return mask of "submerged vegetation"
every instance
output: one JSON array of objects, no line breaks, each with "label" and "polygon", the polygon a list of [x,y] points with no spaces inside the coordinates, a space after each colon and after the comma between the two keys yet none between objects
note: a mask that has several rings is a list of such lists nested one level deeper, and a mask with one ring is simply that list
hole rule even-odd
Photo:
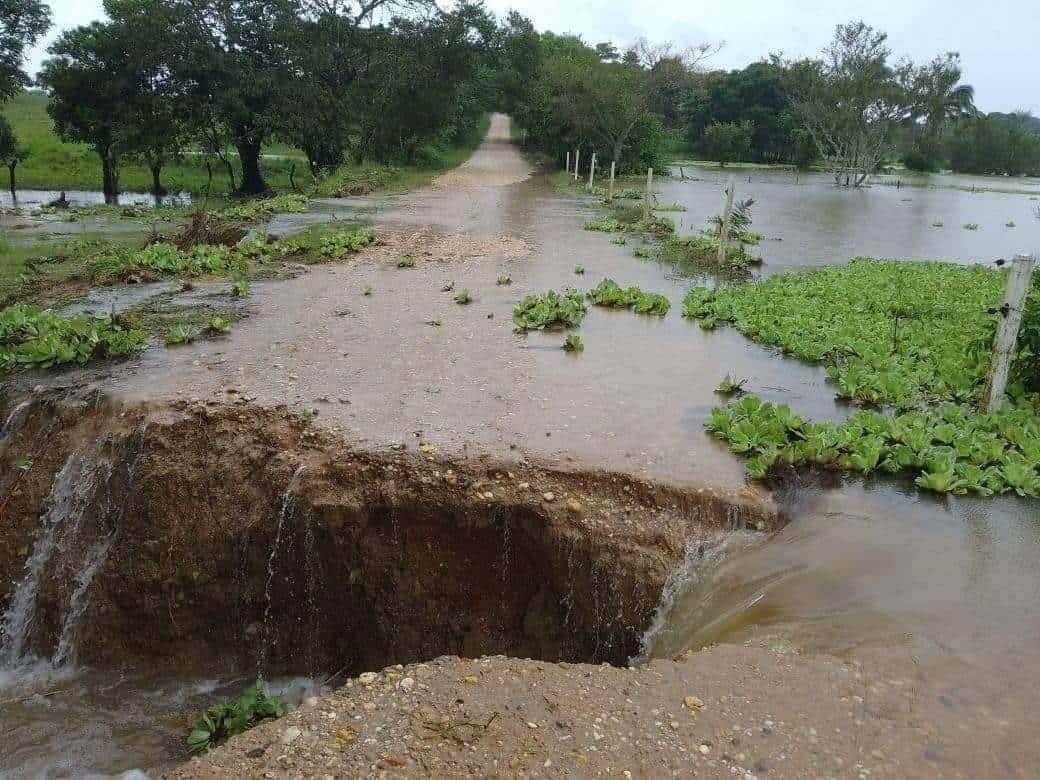
[{"label": "submerged vegetation", "polygon": [[1005,274],[978,266],[967,267],[943,263],[857,259],[844,266],[776,276],[761,282],[723,290],[692,289],[684,301],[683,314],[710,322],[729,321],[746,336],[801,358],[824,363],[840,398],[881,410],[862,410],[843,423],[809,423],[783,405],[772,405],[750,395],[713,412],[706,427],[747,458],[750,475],[760,478],[779,466],[804,464],[860,472],[911,472],[921,488],[941,492],[1040,494],[1040,418],[1037,396],[1031,393],[1034,358],[1027,342],[1016,361],[1008,401],[991,415],[978,412]]}]

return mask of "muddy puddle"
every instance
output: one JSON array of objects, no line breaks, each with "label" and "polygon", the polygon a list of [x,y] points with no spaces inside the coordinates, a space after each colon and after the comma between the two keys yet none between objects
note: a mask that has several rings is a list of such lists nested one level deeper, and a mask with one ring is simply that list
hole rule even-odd
[{"label": "muddy puddle", "polygon": [[[1037,217],[1037,195],[987,191],[968,192],[950,188],[896,187],[881,183],[858,190],[837,189],[826,174],[767,171],[734,170],[738,198],[754,198],[753,229],[766,237],[756,250],[766,261],[759,272],[766,274],[842,263],[855,256],[950,260],[963,263],[988,262],[1020,252],[1032,252],[1040,242],[1040,221]],[[722,211],[724,189],[731,172],[714,169],[685,168],[686,176],[695,176],[697,180],[662,179],[656,187],[661,204],[678,203],[687,207],[687,212],[664,214],[675,220],[678,232],[686,235],[704,229],[707,218]],[[975,231],[964,228],[966,224],[977,224]]]}]

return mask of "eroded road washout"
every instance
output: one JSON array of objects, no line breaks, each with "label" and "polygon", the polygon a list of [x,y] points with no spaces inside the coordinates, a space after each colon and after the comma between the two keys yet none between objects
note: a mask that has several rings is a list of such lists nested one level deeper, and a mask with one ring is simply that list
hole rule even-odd
[{"label": "eroded road washout", "polygon": [[[750,376],[749,389],[816,419],[843,416],[821,369],[778,357],[724,328],[707,334],[676,315],[687,282],[580,227],[593,213],[586,202],[554,194],[508,143],[505,118],[495,117],[488,140],[467,164],[433,187],[386,203],[375,219],[388,244],[343,265],[315,268],[293,280],[254,285],[255,313],[226,338],[178,350],[151,350],[138,362],[10,382],[5,449],[34,456],[33,468],[0,476],[4,542],[0,547],[6,609],[32,602],[34,621],[4,619],[20,638],[14,677],[32,654],[44,659],[43,674],[89,666],[102,673],[15,690],[30,694],[0,716],[20,732],[5,769],[105,773],[183,758],[183,735],[203,692],[229,692],[255,673],[344,677],[398,663],[425,662],[355,681],[266,726],[179,770],[184,776],[526,773],[542,775],[752,773],[762,776],[1030,776],[1038,764],[1029,691],[1035,688],[1040,629],[1028,595],[1040,591],[1035,504],[1012,501],[935,503],[888,483],[770,494],[744,485],[742,465],[701,430],[721,375]],[[576,358],[559,350],[562,334],[512,335],[510,309],[526,293],[594,284],[606,276],[669,294],[674,310],[664,319],[591,309],[580,330],[587,351]],[[138,675],[143,665],[195,681],[155,706]],[[275,219],[273,230],[350,215],[353,201],[332,201],[308,215]],[[24,590],[49,533],[53,543],[31,601]],[[459,307],[441,287],[470,290],[475,302]],[[69,389],[35,392],[36,404],[17,405],[37,382]],[[790,653],[792,647],[847,654],[844,660]],[[414,270],[396,269],[395,256],[407,250],[419,260]],[[680,656],[623,669],[632,656]],[[121,689],[131,715],[106,712]],[[1013,594],[1004,609],[991,609],[994,594]],[[748,642],[694,652],[711,641]]]}]

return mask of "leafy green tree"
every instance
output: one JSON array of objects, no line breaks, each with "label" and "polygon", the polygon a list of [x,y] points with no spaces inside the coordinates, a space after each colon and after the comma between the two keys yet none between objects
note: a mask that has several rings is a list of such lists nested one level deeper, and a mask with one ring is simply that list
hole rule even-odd
[{"label": "leafy green tree", "polygon": [[708,159],[718,162],[724,167],[727,162],[739,161],[745,158],[750,148],[754,128],[750,121],[739,122],[715,123],[708,126],[704,132],[701,146]]},{"label": "leafy green tree", "polygon": [[974,104],[974,90],[972,86],[960,83],[961,73],[959,54],[951,52],[911,71],[907,89],[911,103],[910,114],[912,120],[924,121],[924,132],[918,142],[918,151],[930,160],[936,160],[942,155],[941,142],[946,129],[963,119],[976,116],[978,112]]},{"label": "leafy green tree", "polygon": [[888,64],[887,35],[859,21],[837,26],[833,41],[824,51],[824,60],[802,68],[799,86],[801,91],[796,102],[806,128],[813,137],[821,157],[830,163],[837,184],[844,177],[846,182],[858,187],[874,172],[891,148],[894,128],[898,120],[906,114],[908,99],[895,74]]},{"label": "leafy green tree", "polygon": [[168,33],[172,38],[176,55],[170,63],[173,78],[190,101],[194,124],[203,133],[213,134],[213,146],[220,147],[223,133],[237,152],[242,169],[237,191],[243,194],[258,194],[269,190],[260,169],[261,147],[282,127],[287,94],[293,87],[293,34],[303,9],[298,0],[162,0],[169,10],[172,25]]},{"label": "leafy green tree", "polygon": [[101,162],[104,196],[111,201],[118,195],[118,165],[122,149],[120,144],[128,118],[125,101],[132,88],[127,79],[132,78],[129,53],[110,24],[95,22],[89,25],[65,31],[49,49],[51,56],[43,65],[38,81],[52,93],[47,109],[54,122],[57,133],[63,140],[85,143],[93,147]]},{"label": "leafy green tree", "polygon": [[991,114],[963,121],[956,126],[951,141],[951,166],[954,170],[967,173],[992,174],[1017,176],[1025,174],[1040,175],[1040,134],[1030,128],[1033,123],[1029,115],[1015,115]]},{"label": "leafy green tree", "polygon": [[48,6],[39,0],[0,0],[0,102],[8,99],[31,81],[22,69],[23,62],[26,52],[50,27],[50,11]]},{"label": "leafy green tree", "polygon": [[16,191],[15,171],[18,164],[28,156],[28,150],[19,144],[16,136],[10,124],[4,116],[0,114],[0,163],[8,168],[9,178],[9,189],[13,196]]}]

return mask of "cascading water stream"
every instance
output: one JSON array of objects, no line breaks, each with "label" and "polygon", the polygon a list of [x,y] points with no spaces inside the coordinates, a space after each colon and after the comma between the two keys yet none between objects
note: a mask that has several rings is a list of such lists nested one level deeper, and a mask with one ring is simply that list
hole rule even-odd
[{"label": "cascading water stream", "polygon": [[270,618],[272,610],[272,589],[275,573],[276,559],[280,549],[283,531],[286,520],[293,509],[294,496],[293,490],[305,468],[305,464],[300,464],[294,472],[283,494],[274,538],[269,555],[266,573],[264,598],[265,604],[262,626],[262,640],[257,655],[257,676],[262,677],[267,658],[269,646],[271,642]]},{"label": "cascading water stream", "polygon": [[[38,661],[32,650],[33,634],[41,588],[57,567],[69,564],[68,557],[75,559],[73,585],[66,607],[56,648],[49,663],[54,668],[73,666],[76,660],[76,630],[89,605],[89,591],[96,575],[103,565],[118,533],[127,502],[123,486],[117,486],[114,493],[112,483],[120,470],[112,461],[93,452],[80,450],[71,454],[55,478],[31,555],[25,564],[26,574],[15,590],[0,624],[0,667],[9,668]],[[135,438],[135,446],[126,453],[125,485],[131,485],[144,438],[142,429]],[[91,543],[85,539],[84,518],[92,508],[96,510],[100,537]]]},{"label": "cascading water stream", "polygon": [[80,452],[73,452],[56,476],[31,556],[25,564],[26,574],[17,587],[0,624],[2,639],[0,646],[0,666],[11,667],[28,660],[39,592],[49,565],[54,556],[62,530],[77,528],[92,499],[98,475],[109,467],[105,462],[92,462]]},{"label": "cascading water stream", "polygon": [[668,631],[676,601],[680,595],[690,590],[705,572],[718,565],[720,561],[735,550],[746,547],[759,541],[759,536],[751,532],[735,531],[707,540],[691,541],[686,544],[683,560],[670,572],[663,588],[652,620],[640,640],[640,652],[628,662],[633,666],[643,665],[651,658],[655,643],[664,632]]}]

